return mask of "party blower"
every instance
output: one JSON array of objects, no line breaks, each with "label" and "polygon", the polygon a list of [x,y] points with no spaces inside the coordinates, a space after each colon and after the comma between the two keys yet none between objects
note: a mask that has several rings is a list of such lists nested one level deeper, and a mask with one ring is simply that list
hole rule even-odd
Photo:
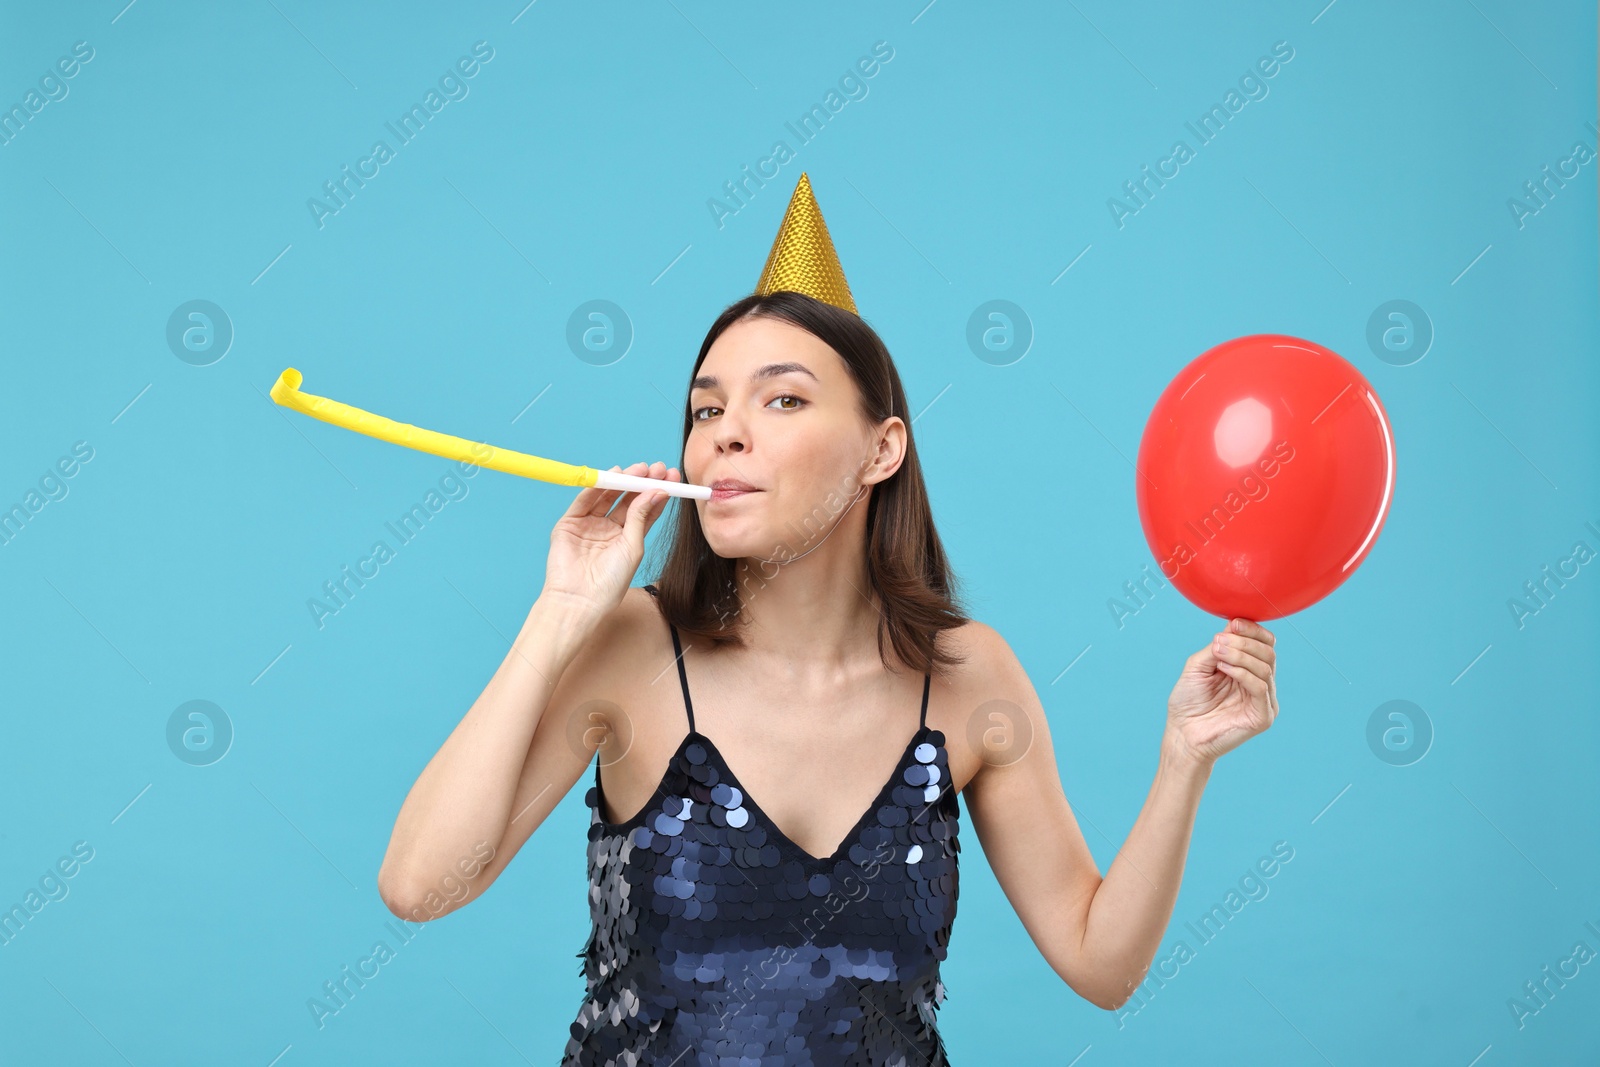
[{"label": "party blower", "polygon": [[325,422],[401,446],[498,471],[555,484],[634,492],[657,491],[673,496],[695,499],[711,499],[712,487],[642,477],[561,462],[467,440],[402,423],[327,398],[301,392],[302,374],[292,367],[284,370],[270,392],[273,402]]}]

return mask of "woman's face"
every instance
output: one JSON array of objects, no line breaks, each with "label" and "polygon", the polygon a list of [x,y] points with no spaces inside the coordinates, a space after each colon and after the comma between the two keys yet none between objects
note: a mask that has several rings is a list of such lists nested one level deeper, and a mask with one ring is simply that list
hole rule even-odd
[{"label": "woman's face", "polygon": [[[871,466],[878,454],[877,433],[860,415],[858,389],[837,352],[809,332],[782,320],[762,317],[741,319],[718,336],[702,362],[689,394],[693,425],[685,447],[684,480],[714,487],[713,498],[694,502],[709,546],[723,558],[786,559],[809,549],[832,528],[868,480],[875,483],[893,472]],[[722,481],[746,484],[754,491],[718,490]]]}]

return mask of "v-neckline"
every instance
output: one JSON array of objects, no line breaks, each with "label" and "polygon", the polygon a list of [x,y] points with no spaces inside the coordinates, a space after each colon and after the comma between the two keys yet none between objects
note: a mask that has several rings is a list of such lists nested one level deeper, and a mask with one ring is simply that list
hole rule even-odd
[{"label": "v-neckline", "polygon": [[680,746],[679,752],[685,752],[690,743],[700,743],[707,751],[708,758],[715,758],[720,778],[738,788],[742,798],[741,803],[759,817],[780,846],[810,865],[832,866],[846,854],[863,828],[875,815],[904,773],[907,761],[917,746],[936,732],[923,723],[907,743],[886,780],[861,814],[850,827],[833,853],[825,857],[815,856],[791,838],[751,794],[714,741],[696,729],[691,729]]}]

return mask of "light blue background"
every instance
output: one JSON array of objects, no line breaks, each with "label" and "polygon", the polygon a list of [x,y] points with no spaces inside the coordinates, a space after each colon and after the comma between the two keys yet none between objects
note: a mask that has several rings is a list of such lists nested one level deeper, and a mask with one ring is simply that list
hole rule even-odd
[{"label": "light blue background", "polygon": [[[95,855],[0,954],[0,1025],[9,1062],[99,1064],[555,1063],[583,991],[575,954],[586,937],[583,786],[572,792],[484,898],[423,930],[320,1031],[305,1002],[389,933],[374,877],[404,792],[490,676],[540,588],[549,530],[572,492],[485,471],[320,631],[305,602],[437,483],[449,464],[286,413],[264,398],[282,368],[299,366],[309,391],[420,425],[593,466],[677,457],[679,406],[693,354],[717,311],[753,287],[793,184],[808,171],[863,314],[884,336],[905,378],[938,522],[976,614],[1009,638],[1048,709],[1066,791],[1103,873],[1148,793],[1170,685],[1218,625],[1166,586],[1119,628],[1107,603],[1152,560],[1138,524],[1131,461],[1153,400],[1184,363],[1242,333],[1290,332],[1340,351],[1376,386],[1394,423],[1399,475],[1389,522],[1361,571],[1322,604],[1277,622],[1281,719],[1217,765],[1202,803],[1164,955],[1279,840],[1295,858],[1137,1014],[1102,1012],[1068,990],[1033,949],[969,832],[941,1026],[955,1063],[1577,1064],[1600,1060],[1600,963],[1591,963],[1519,1030],[1506,1003],[1600,927],[1596,563],[1518,629],[1507,602],[1598,526],[1596,161],[1519,229],[1506,202],[1579,142],[1595,146],[1596,24],[1593,4],[1464,0],[1393,4],[809,4],[799,9],[703,3],[345,6],[278,0],[7,5],[0,23],[0,102],[9,108],[80,39],[95,56],[0,153],[5,388],[0,503],[9,508],[79,439],[95,455],[0,553],[6,619],[0,904],[9,908],[80,839]],[[495,58],[320,230],[305,204],[480,39]],[[1106,205],[1281,40],[1295,58],[1122,229]],[[196,769],[168,751],[167,718],[192,698],[220,704],[237,732],[224,760]],[[196,368],[167,348],[168,316],[193,298],[220,304],[237,332],[225,359]],[[994,367],[967,347],[967,318],[991,298],[1024,307],[1037,336],[1020,362]],[[1368,316],[1389,299],[1415,301],[1437,332],[1425,359],[1394,367],[1366,345]],[[597,367],[567,348],[567,317],[592,298],[622,305],[636,334],[625,358]],[[1368,749],[1367,719],[1394,698],[1420,705],[1437,734],[1421,762],[1395,768]],[[809,145],[785,130],[881,39],[895,55]],[[719,230],[706,203],[781,138],[796,158]]]}]

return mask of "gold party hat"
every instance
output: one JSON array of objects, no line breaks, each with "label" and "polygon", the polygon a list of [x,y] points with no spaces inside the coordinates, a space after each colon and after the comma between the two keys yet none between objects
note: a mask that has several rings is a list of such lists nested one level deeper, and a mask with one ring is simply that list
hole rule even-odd
[{"label": "gold party hat", "polygon": [[858,313],[825,223],[818,207],[807,175],[803,172],[793,194],[755,291],[760,296],[781,290],[795,291],[851,312]]}]

